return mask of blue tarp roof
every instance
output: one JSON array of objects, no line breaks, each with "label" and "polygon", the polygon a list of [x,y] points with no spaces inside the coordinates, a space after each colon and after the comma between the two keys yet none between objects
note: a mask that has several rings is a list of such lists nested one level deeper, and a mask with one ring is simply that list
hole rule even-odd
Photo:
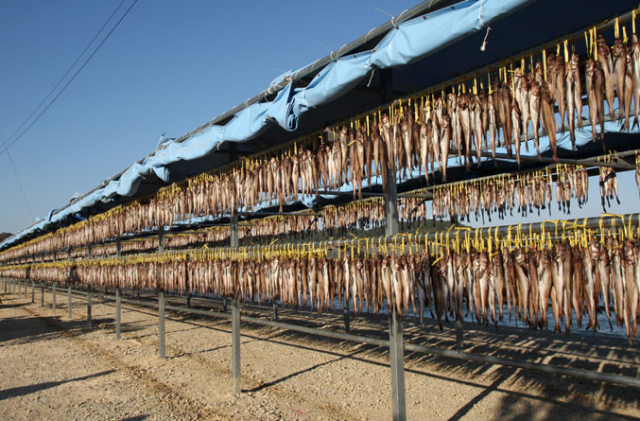
[{"label": "blue tarp roof", "polygon": [[[0,244],[0,249],[16,244],[41,233],[75,221],[77,217],[99,213],[116,205],[153,192],[161,186],[216,167],[228,161],[218,153],[227,142],[243,142],[247,152],[256,152],[322,128],[333,122],[375,107],[380,104],[380,69],[392,69],[394,95],[398,97],[424,89],[466,72],[557,38],[637,6],[637,1],[621,0],[610,2],[591,0],[574,1],[532,0],[467,0],[399,24],[382,38],[373,40],[358,50],[330,62],[302,84],[292,80],[279,90],[271,101],[249,104],[222,124],[212,125],[194,133],[182,141],[171,141],[92,192],[58,211],[52,212],[46,220],[32,226]],[[486,50],[480,51],[487,25],[491,27]],[[287,72],[273,82],[282,83],[297,72]]]}]

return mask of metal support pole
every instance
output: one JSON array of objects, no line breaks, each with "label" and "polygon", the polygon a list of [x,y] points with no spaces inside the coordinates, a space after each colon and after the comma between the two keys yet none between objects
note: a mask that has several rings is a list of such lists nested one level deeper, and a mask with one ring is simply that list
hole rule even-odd
[{"label": "metal support pole", "polygon": [[349,305],[349,300],[345,297],[343,297],[343,303],[344,301],[343,308],[343,316],[344,320],[345,330],[346,333],[350,333],[350,326]]},{"label": "metal support pole", "polygon": [[464,348],[463,337],[463,321],[462,319],[457,317],[456,320],[455,326],[456,336],[456,346],[458,350],[462,350]]},{"label": "metal support pole", "polygon": [[[116,288],[116,321],[115,332],[116,340],[120,340],[121,336],[121,304],[122,296],[121,289],[118,285]],[[117,258],[121,257],[121,240],[120,236],[117,236],[116,241],[116,256]]]},{"label": "metal support pole", "polygon": [[274,299],[273,304],[273,313],[274,321],[278,321],[278,306],[276,301]]},{"label": "metal support pole", "polygon": [[56,311],[56,292],[57,284],[55,283],[53,284],[52,295],[52,309],[54,315]]},{"label": "metal support pole", "polygon": [[116,288],[116,340],[119,340],[121,336],[121,290],[118,286],[118,288]]},{"label": "metal support pole", "polygon": [[[394,307],[389,304],[389,337],[392,392],[392,411],[394,420],[406,420],[405,386],[404,373],[404,351],[402,322]],[[398,197],[396,179],[396,162],[391,162],[391,168],[386,167],[386,178],[384,186],[384,204],[386,228],[385,235],[390,236],[398,234],[399,228]],[[381,101],[387,103],[393,100],[393,90],[392,69],[384,69],[380,71]]]},{"label": "metal support pole", "polygon": [[91,312],[92,308],[92,301],[91,292],[92,288],[89,284],[87,291],[87,323],[88,327],[92,327],[92,316]]},{"label": "metal support pole", "polygon": [[[240,339],[240,311],[238,299],[237,295],[233,297],[232,306],[232,363],[233,385],[233,393],[237,394],[241,393],[241,362]],[[230,235],[230,245],[237,248],[239,246],[238,229],[238,217],[237,212],[234,212],[231,218]],[[274,311],[276,311],[276,318],[277,316],[277,308],[274,302]],[[235,143],[231,141],[230,145],[237,147]],[[235,149],[231,151],[235,153]]]},{"label": "metal support pole", "polygon": [[[120,341],[120,335],[122,331],[122,291],[119,286],[117,286],[116,289],[116,341]],[[116,236],[116,258],[122,256],[122,243],[120,240],[120,236]],[[118,285],[120,285],[120,280],[118,280]]]},{"label": "metal support pole", "polygon": [[165,250],[165,232],[164,227],[158,227],[158,251],[160,252],[164,252]]},{"label": "metal support pole", "polygon": [[31,282],[32,288],[31,299],[31,303],[35,303],[35,282],[33,281]]},{"label": "metal support pole", "polygon": [[44,287],[41,287],[41,307],[44,307]]},{"label": "metal support pole", "polygon": [[159,357],[164,360],[165,356],[165,298],[164,291],[159,291],[159,297],[158,295],[159,305]]},{"label": "metal support pole", "polygon": [[404,356],[403,329],[400,317],[393,309],[389,318],[389,329],[390,335],[389,340],[391,365],[393,410],[393,420],[406,420],[406,414],[405,391],[404,368]]},{"label": "metal support pole", "polygon": [[70,284],[68,284],[67,293],[68,291],[68,318],[71,319],[72,317],[72,299],[71,295],[72,289]]},{"label": "metal support pole", "polygon": [[233,383],[233,392],[237,394],[241,393],[241,365],[240,342],[240,313],[238,301],[236,297],[232,302],[232,361]]},{"label": "metal support pole", "polygon": [[188,293],[187,298],[187,303],[186,301],[187,308],[191,308],[191,300],[192,294],[190,293]]},{"label": "metal support pole", "polygon": [[27,299],[28,297],[28,285],[26,279],[24,282],[24,298]]}]

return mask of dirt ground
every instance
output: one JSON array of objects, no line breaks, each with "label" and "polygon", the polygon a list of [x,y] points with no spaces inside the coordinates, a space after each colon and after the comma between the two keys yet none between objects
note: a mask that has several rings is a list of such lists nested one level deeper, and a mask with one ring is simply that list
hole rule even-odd
[{"label": "dirt ground", "polygon": [[[230,322],[226,319],[200,318],[168,311],[166,360],[158,359],[158,320],[156,310],[123,303],[123,332],[121,341],[115,341],[113,302],[94,298],[92,329],[87,326],[85,297],[73,297],[73,318],[67,319],[66,294],[58,293],[56,314],[52,313],[50,291],[45,294],[46,307],[41,307],[39,290],[32,305],[30,287],[28,296],[3,293],[0,311],[0,420],[50,420],[170,420],[214,419],[281,420],[355,419],[382,420],[391,418],[391,394],[388,350],[372,346],[329,340],[276,329],[242,324],[242,395],[232,395]],[[526,371],[407,353],[405,361],[408,418],[413,420],[552,419],[589,420],[640,419],[640,391],[636,389]],[[466,351],[639,377],[640,361],[637,341],[630,347],[624,339],[603,334],[595,337],[578,333],[569,337],[512,329],[496,333],[491,329],[465,326]],[[407,321],[405,339],[434,346],[453,347],[455,334],[447,327],[442,333],[430,325],[420,329]],[[294,321],[316,327],[340,329],[340,315],[305,314],[283,309],[280,313],[280,321]],[[352,334],[386,337],[385,322],[359,318],[352,321]]]}]

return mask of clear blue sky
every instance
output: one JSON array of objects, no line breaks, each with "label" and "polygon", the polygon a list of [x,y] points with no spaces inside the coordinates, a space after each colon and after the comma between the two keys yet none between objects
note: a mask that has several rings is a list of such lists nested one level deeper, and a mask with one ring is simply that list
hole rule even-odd
[{"label": "clear blue sky", "polygon": [[[287,1],[139,0],[135,7],[84,70],[40,121],[10,150],[34,215],[43,218],[52,209],[66,204],[75,192],[84,193],[154,150],[160,135],[165,131],[168,137],[178,137],[265,89],[273,79],[286,70],[300,68],[351,41],[388,20],[389,16],[374,9],[381,9],[395,16],[416,4],[418,0],[334,1]],[[1,0],[0,8],[0,144],[4,142],[40,102],[76,58],[121,0]],[[0,156],[0,231],[18,232],[32,223],[7,156]],[[635,184],[627,183],[626,208],[611,209],[620,212],[640,208]],[[590,215],[598,214],[598,190],[591,197]],[[134,1],[126,0],[118,16]],[[554,219],[563,217],[559,212],[553,212]]]},{"label": "clear blue sky", "polygon": [[[419,0],[335,1],[286,1],[140,0],[88,65],[52,107],[10,151],[17,168],[34,215],[43,218],[52,209],[66,204],[75,192],[84,193],[154,150],[161,133],[166,132],[168,137],[177,137],[206,122],[265,89],[283,71],[299,68],[330,53],[325,47],[334,50],[390,19],[374,7],[395,15],[416,4]],[[0,6],[0,144],[6,140],[52,88],[122,0],[2,0]],[[32,223],[7,156],[0,156],[0,231],[18,232]],[[134,0],[126,0],[119,16]]]}]

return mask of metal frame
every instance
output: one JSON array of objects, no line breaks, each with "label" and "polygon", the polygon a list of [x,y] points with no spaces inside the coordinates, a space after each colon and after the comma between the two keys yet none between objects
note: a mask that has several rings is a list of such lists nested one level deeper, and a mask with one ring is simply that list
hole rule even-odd
[{"label": "metal frame", "polygon": [[[524,362],[488,355],[483,355],[410,343],[406,343],[404,347],[407,351],[435,355],[465,361],[472,361],[485,364],[493,364],[541,372],[548,374],[559,375],[585,380],[616,384],[640,389],[640,378],[628,376],[597,372],[578,368],[569,368],[541,363]],[[382,339],[296,325],[248,316],[242,316],[243,320],[247,323],[304,333],[316,336],[358,343],[362,343],[382,347],[390,347],[390,341]],[[166,310],[215,318],[222,318],[231,319],[232,315],[215,311],[202,310],[170,305],[166,305]],[[121,302],[138,307],[157,308],[158,304],[154,302],[148,302],[123,298]],[[115,301],[115,297],[105,295],[103,297],[105,305],[109,301]],[[52,286],[44,284],[36,285],[43,289],[52,289]],[[2,279],[6,286],[9,282],[15,284],[17,280]],[[85,291],[79,290],[71,290],[76,294],[83,295]]]}]

